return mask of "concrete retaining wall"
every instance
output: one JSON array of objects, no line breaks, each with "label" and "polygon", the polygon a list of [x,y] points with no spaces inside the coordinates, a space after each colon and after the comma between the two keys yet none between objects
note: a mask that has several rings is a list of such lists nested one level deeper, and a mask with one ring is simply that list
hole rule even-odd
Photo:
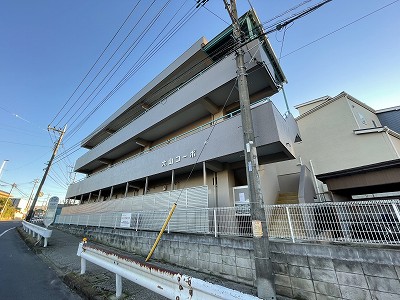
[{"label": "concrete retaining wall", "polygon": [[[271,255],[274,269],[277,294],[296,299],[331,300],[335,299],[364,300],[400,300],[400,247],[388,249],[384,247],[294,243],[271,241]],[[219,237],[181,234],[164,234],[162,240],[154,253],[153,258],[199,271],[214,274],[235,281],[255,286],[254,258],[251,239]],[[129,230],[89,227],[81,227],[70,225],[56,225],[61,229],[105,244],[141,255],[147,255],[157,236],[157,232],[138,232]]]}]

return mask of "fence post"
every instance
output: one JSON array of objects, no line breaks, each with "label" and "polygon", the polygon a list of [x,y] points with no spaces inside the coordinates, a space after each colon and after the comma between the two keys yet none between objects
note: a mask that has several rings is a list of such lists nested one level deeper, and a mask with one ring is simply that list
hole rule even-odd
[{"label": "fence post", "polygon": [[80,274],[83,275],[81,274],[85,274],[86,270],[86,259],[85,259],[81,257],[81,270]]},{"label": "fence post", "polygon": [[99,223],[98,224],[98,228],[100,228],[102,218],[102,214],[100,214]]},{"label": "fence post", "polygon": [[75,225],[81,225],[79,223],[80,219],[80,215],[78,215],[77,224]]},{"label": "fence post", "polygon": [[213,211],[214,225],[214,236],[216,237],[218,236],[217,229],[218,231],[217,220],[216,211],[215,207]]},{"label": "fence post", "polygon": [[139,220],[139,216],[140,216],[139,212],[137,213],[136,226],[136,231],[138,231]]},{"label": "fence post", "polygon": [[396,204],[392,203],[392,206],[397,217],[398,221],[399,223],[400,221],[400,213],[398,209]]},{"label": "fence post", "polygon": [[88,226],[89,216],[90,215],[87,215],[86,228]]},{"label": "fence post", "polygon": [[122,293],[122,279],[120,275],[118,274],[116,274],[116,298],[119,299],[117,298],[121,297]]},{"label": "fence post", "polygon": [[286,211],[288,219],[289,226],[290,230],[291,238],[292,238],[292,242],[295,243],[294,234],[293,230],[292,223],[289,211],[289,207],[286,206]]},{"label": "fence post", "polygon": [[117,215],[118,214],[114,213],[115,217],[114,229],[116,229],[117,219]]}]

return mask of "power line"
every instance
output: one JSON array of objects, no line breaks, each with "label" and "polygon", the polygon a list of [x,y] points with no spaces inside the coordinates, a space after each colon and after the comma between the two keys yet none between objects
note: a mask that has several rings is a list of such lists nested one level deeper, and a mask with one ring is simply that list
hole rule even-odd
[{"label": "power line", "polygon": [[[136,7],[140,4],[141,0],[139,0],[137,3],[130,12],[122,24],[109,42],[100,55],[81,81],[78,85],[77,87],[62,107],[55,116],[50,123],[50,124],[54,122],[54,120],[58,117],[61,112],[66,106],[72,98],[94,68],[112,43],[125,24],[131,16],[136,9]],[[60,121],[61,122],[62,118]]]},{"label": "power line", "polygon": [[[158,52],[161,48],[181,27],[193,16],[193,11],[190,15],[186,14],[184,18],[179,21],[176,26],[169,31],[170,35],[166,34],[162,41],[160,41],[157,45],[153,47],[150,53],[148,53],[146,57],[141,61],[139,60],[143,57],[144,53],[139,58],[124,77],[119,82],[116,87],[112,90],[108,94],[94,109],[87,114],[85,118],[68,133],[69,135],[66,140],[68,141],[71,137],[90,117],[94,112],[98,109],[124,84],[153,56]],[[110,77],[101,89],[106,85],[111,78]],[[71,124],[73,124],[78,120],[75,117],[75,121]],[[127,59],[125,58],[118,68],[120,67],[122,63]],[[99,94],[100,90],[95,96],[95,97]],[[178,23],[182,21],[181,25]],[[84,112],[81,112],[80,116]],[[114,73],[118,70],[115,70],[114,72]],[[85,109],[88,107],[86,105]]]},{"label": "power line", "polygon": [[345,25],[340,27],[335,30],[316,39],[292,51],[282,56],[282,58],[283,58],[292,54],[298,51],[315,43],[331,35],[356,23],[361,20],[390,6],[400,1],[400,0],[396,0],[367,14]]},{"label": "power line", "polygon": [[[341,30],[365,18],[383,9],[400,1],[400,0],[397,0],[390,3],[359,18],[335,30],[317,39],[290,52],[282,56],[281,58],[283,58],[292,54],[316,42]],[[78,151],[80,149],[78,148],[75,150],[73,149],[81,143],[78,143],[59,155],[62,156],[57,159],[63,159],[62,154],[64,158]],[[161,87],[162,88],[171,83],[172,81]],[[302,5],[308,2],[310,1],[303,1]],[[275,31],[278,29],[274,28],[270,33]],[[266,22],[262,23],[264,24],[274,19],[271,19]],[[276,23],[274,26],[276,27]],[[96,134],[97,132],[93,133]]]},{"label": "power line", "polygon": [[[169,0],[151,21],[149,25],[147,25],[144,29],[131,45],[120,58],[117,62],[100,82],[96,87],[86,99],[79,107],[76,112],[80,111],[78,116],[73,115],[65,122],[72,126],[94,100],[97,96],[116,73],[122,65],[131,54],[136,48],[144,37],[145,35],[151,28],[171,1]],[[99,90],[97,93],[83,110],[80,110],[83,106],[90,98],[96,91],[98,88]],[[104,85],[100,88],[101,84],[107,79]],[[141,19],[139,19],[135,26],[141,21]],[[71,124],[70,121],[74,118],[75,119]],[[152,4],[156,1],[154,0]]]},{"label": "power line", "polygon": [[26,146],[37,147],[49,148],[49,146],[40,145],[30,144],[21,143],[9,141],[0,140],[0,143],[4,143],[13,144]]}]

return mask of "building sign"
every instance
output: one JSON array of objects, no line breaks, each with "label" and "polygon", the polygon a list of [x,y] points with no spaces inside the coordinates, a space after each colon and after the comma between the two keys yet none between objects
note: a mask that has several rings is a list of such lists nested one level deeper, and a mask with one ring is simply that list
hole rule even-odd
[{"label": "building sign", "polygon": [[127,228],[131,227],[131,215],[133,214],[129,213],[122,213],[121,216],[120,227],[123,228]]},{"label": "building sign", "polygon": [[48,203],[46,213],[44,217],[43,222],[46,228],[54,222],[54,220],[56,213],[59,201],[59,198],[55,196],[50,198]]},{"label": "building sign", "polygon": [[163,160],[161,164],[163,166],[161,167],[166,167],[170,165],[177,164],[186,159],[191,158],[195,158],[196,156],[196,150],[192,150],[188,155],[180,155],[173,157],[168,158],[168,160]]}]

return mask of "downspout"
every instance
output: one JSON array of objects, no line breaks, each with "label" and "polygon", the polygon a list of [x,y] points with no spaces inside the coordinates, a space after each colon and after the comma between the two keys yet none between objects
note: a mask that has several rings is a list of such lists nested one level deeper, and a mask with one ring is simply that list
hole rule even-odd
[{"label": "downspout", "polygon": [[313,165],[312,160],[309,160],[310,165],[312,174],[313,175],[313,179],[315,186],[317,194],[321,194],[317,181],[317,179],[315,175],[315,171]]}]

